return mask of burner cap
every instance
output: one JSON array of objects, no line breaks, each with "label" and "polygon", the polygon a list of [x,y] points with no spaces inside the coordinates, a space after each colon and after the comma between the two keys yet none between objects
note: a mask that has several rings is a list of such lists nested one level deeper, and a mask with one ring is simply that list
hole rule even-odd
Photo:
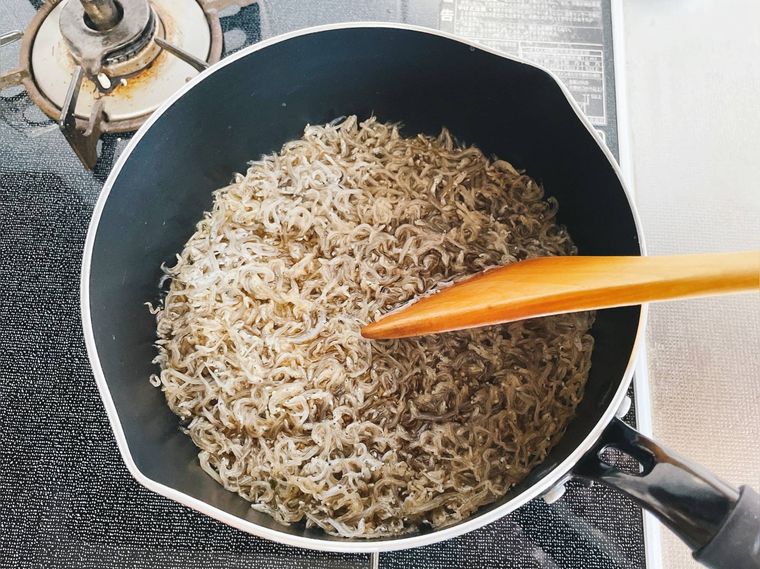
[{"label": "burner cap", "polygon": [[[151,40],[156,28],[155,17],[151,8],[146,0],[121,0],[117,6],[112,0],[70,0],[62,4],[59,19],[59,28],[72,56],[79,62],[90,76],[96,76],[103,66],[113,65],[134,58]],[[92,13],[97,19],[93,20]]]}]

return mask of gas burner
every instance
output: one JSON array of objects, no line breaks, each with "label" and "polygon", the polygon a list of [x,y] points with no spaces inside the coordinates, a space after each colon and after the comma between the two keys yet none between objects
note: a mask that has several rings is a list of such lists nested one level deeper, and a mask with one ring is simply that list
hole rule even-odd
[{"label": "gas burner", "polygon": [[0,46],[21,39],[20,63],[18,68],[0,75],[0,90],[18,84],[23,85],[34,103],[47,115],[57,121],[63,133],[86,168],[93,168],[97,159],[97,142],[101,134],[135,131],[160,104],[192,77],[219,59],[222,52],[222,36],[218,11],[230,5],[241,6],[251,4],[252,0],[54,0],[44,3],[24,32],[13,32],[0,36]]}]

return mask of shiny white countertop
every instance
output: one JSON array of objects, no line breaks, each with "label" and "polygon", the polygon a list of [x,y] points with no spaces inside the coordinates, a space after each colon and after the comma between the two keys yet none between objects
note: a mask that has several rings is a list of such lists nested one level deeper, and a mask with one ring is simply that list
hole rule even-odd
[{"label": "shiny white countertop", "polygon": [[[755,0],[639,0],[624,2],[626,93],[632,175],[650,254],[661,254],[760,249],[760,32],[760,4]],[[647,348],[654,435],[660,442],[697,461],[734,484],[748,484],[760,489],[760,293],[662,304],[651,306]],[[685,546],[666,531],[662,531],[662,568],[679,569],[698,567]]]}]

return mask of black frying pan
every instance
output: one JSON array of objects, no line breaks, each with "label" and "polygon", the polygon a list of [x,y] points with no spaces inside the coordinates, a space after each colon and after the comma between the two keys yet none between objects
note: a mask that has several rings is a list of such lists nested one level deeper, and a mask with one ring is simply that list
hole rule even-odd
[{"label": "black frying pan", "polygon": [[[338,538],[299,525],[283,527],[216,483],[200,469],[192,441],[177,430],[177,419],[169,410],[160,391],[150,387],[156,323],[142,303],[157,300],[161,263],[172,259],[193,232],[195,223],[212,203],[211,191],[228,183],[233,172],[245,170],[247,161],[279,149],[284,142],[300,137],[305,123],[323,123],[348,114],[404,122],[406,132],[437,134],[444,124],[459,138],[526,170],[560,202],[559,221],[567,226],[582,255],[638,255],[644,253],[635,211],[612,158],[555,78],[546,71],[435,32],[397,26],[337,26],[305,31],[250,47],[204,73],[159,110],[137,134],[115,168],[98,203],[88,235],[82,277],[83,321],[91,362],[124,459],[134,476],[149,488],[256,535],[303,547],[340,551],[369,552],[424,545],[475,529],[546,493],[571,476],[600,481],[626,493],[655,514],[690,546],[699,560],[713,567],[760,567],[758,532],[759,496],[747,488],[736,489],[644,437],[615,417],[631,378],[636,347],[644,329],[642,307],[599,311],[593,328],[595,347],[585,396],[565,436],[542,464],[502,499],[454,526],[391,539],[365,540]],[[605,463],[599,455],[607,446],[619,449],[639,460],[641,473],[627,473]]]}]

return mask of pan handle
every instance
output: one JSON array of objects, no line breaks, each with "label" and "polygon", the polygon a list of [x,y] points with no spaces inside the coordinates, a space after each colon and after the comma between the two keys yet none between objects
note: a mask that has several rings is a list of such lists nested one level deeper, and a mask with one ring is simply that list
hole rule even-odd
[{"label": "pan handle", "polygon": [[[747,486],[738,490],[718,478],[714,474],[661,446],[618,419],[613,419],[593,448],[584,455],[575,468],[574,475],[588,480],[601,482],[624,493],[655,515],[690,547],[696,560],[711,568],[760,569],[760,495]],[[626,472],[606,463],[600,455],[607,448],[617,449],[636,459],[640,465],[639,473]]]}]

